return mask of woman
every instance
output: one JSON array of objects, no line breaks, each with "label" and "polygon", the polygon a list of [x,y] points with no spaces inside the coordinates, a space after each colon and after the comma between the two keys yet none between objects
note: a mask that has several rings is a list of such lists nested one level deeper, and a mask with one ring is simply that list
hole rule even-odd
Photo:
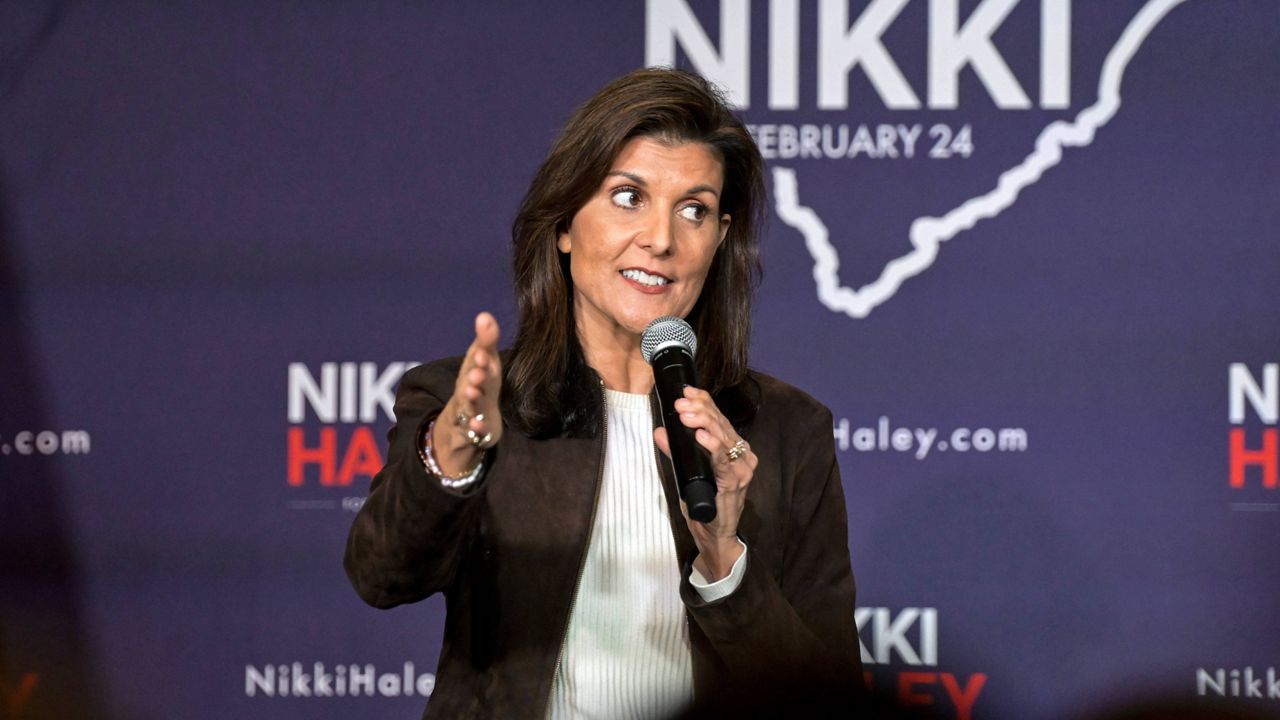
[{"label": "woman", "polygon": [[[606,86],[574,114],[533,180],[513,227],[520,324],[512,350],[500,356],[498,323],[485,312],[476,317],[476,337],[464,356],[414,368],[401,380],[388,458],[351,530],[344,565],[359,594],[374,607],[389,607],[444,592],[447,605],[445,639],[427,717],[668,717],[693,705],[725,710],[818,687],[841,692],[861,682],[844,504],[827,409],[798,390],[746,368],[751,296],[758,276],[757,233],[764,210],[763,161],[748,132],[704,79],[681,71],[649,69],[633,72]],[[666,315],[685,317],[698,336],[697,368],[703,389],[688,388],[676,408],[713,460],[718,490],[715,521],[701,524],[682,513],[672,478],[665,430],[654,427],[650,396],[654,376],[639,352],[640,333],[652,319]]]}]

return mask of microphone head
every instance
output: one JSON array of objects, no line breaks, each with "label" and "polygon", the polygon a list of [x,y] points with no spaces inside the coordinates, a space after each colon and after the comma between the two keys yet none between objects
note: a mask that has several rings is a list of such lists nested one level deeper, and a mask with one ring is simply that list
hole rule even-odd
[{"label": "microphone head", "polygon": [[641,340],[641,350],[644,360],[648,363],[652,363],[652,359],[655,353],[662,348],[674,345],[682,347],[689,352],[690,356],[696,356],[697,344],[695,335],[690,325],[684,319],[674,316],[663,316],[651,321],[642,333]]}]

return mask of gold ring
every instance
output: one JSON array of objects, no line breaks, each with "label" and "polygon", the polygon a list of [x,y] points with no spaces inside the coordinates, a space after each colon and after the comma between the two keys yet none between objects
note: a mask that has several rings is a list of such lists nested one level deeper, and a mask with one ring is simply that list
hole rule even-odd
[{"label": "gold ring", "polygon": [[736,461],[746,454],[748,447],[747,441],[740,439],[726,452],[730,463]]}]

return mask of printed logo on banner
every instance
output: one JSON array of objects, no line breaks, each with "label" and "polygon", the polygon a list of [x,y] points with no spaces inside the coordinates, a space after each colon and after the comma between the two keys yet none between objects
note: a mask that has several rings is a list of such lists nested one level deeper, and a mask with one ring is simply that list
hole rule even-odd
[{"label": "printed logo on banner", "polygon": [[20,430],[14,433],[11,440],[0,433],[0,455],[39,456],[68,455],[78,455],[89,454],[91,447],[91,436],[86,430],[70,430],[57,431],[47,430]]},{"label": "printed logo on banner", "polygon": [[1255,668],[1250,666],[1242,668],[1196,668],[1196,694],[1200,696],[1253,699],[1280,700],[1280,676],[1275,667]]},{"label": "printed logo on banner", "polygon": [[970,720],[988,678],[986,673],[959,673],[943,671],[939,668],[939,617],[937,608],[904,608],[896,612],[884,607],[858,607],[855,612],[862,661],[868,686],[873,692],[893,694],[901,707],[928,706],[947,717],[953,717],[957,720]]},{"label": "printed logo on banner", "polygon": [[[932,267],[942,243],[1013,206],[1019,195],[1063,159],[1064,149],[1086,147],[1122,107],[1121,82],[1127,66],[1156,25],[1183,0],[1147,0],[1106,55],[1098,83],[1098,99],[1070,120],[1056,120],[1040,131],[1020,163],[996,173],[990,190],[965,200],[939,217],[920,216],[910,221],[905,253],[886,263],[875,280],[859,288],[841,282],[839,250],[849,229],[829,226],[802,197],[801,173],[794,163],[815,160],[857,160],[966,159],[979,152],[982,129],[967,121],[923,124],[909,119],[926,110],[962,110],[959,94],[961,74],[972,70],[998,111],[1067,110],[1071,105],[1072,0],[1040,0],[1037,29],[1038,58],[1012,65],[992,39],[1022,0],[983,0],[961,21],[961,0],[930,0],[926,27],[918,28],[928,46],[924,87],[912,86],[884,38],[897,30],[896,22],[910,0],[874,0],[850,18],[850,0],[819,0],[815,28],[801,27],[800,0],[769,0],[766,33],[751,34],[751,0],[719,0],[719,47],[715,45],[688,0],[648,0],[646,4],[646,65],[676,66],[678,47],[696,70],[721,86],[740,109],[765,106],[771,114],[798,115],[801,108],[801,33],[816,35],[816,67],[802,69],[816,76],[816,96],[805,99],[809,118],[820,118],[816,111],[849,110],[849,76],[856,70],[866,77],[883,108],[908,119],[890,123],[774,122],[749,126],[771,168],[777,217],[800,233],[813,260],[817,298],[831,311],[861,319],[895,295],[904,282]],[[752,52],[768,55],[767,92],[763,102],[751,95]],[[1039,77],[1039,96],[1031,98],[1017,75]],[[993,127],[989,137],[1003,134]]]},{"label": "printed logo on banner", "polygon": [[393,362],[380,366],[377,362],[327,362],[312,366],[297,361],[288,366],[287,416],[289,424],[286,439],[286,482],[289,487],[307,491],[316,498],[291,498],[288,505],[295,509],[330,509],[359,510],[364,496],[345,495],[340,502],[332,497],[330,489],[349,490],[357,480],[367,481],[381,469],[384,459],[381,453],[386,428],[394,421],[395,389],[404,372],[420,363],[413,362]]},{"label": "printed logo on banner", "polygon": [[949,429],[926,427],[894,425],[887,416],[880,416],[875,423],[856,423],[847,417],[835,418],[833,429],[836,447],[840,451],[895,453],[923,461],[933,453],[1021,453],[1027,450],[1029,440],[1027,430],[1019,427],[957,427]]},{"label": "printed logo on banner", "polygon": [[[1228,367],[1229,430],[1228,435],[1228,485],[1234,492],[1254,494],[1280,489],[1280,431],[1276,428],[1280,418],[1280,363],[1264,363],[1255,372],[1247,363],[1237,362]],[[1232,502],[1232,508],[1238,510],[1280,510],[1275,492],[1266,492],[1267,502]]]},{"label": "printed logo on banner", "polygon": [[418,673],[413,662],[408,661],[394,671],[380,671],[372,664],[339,664],[331,667],[322,662],[307,663],[295,661],[286,663],[245,666],[244,689],[246,696],[272,698],[393,697],[431,696],[436,680],[434,673]]}]

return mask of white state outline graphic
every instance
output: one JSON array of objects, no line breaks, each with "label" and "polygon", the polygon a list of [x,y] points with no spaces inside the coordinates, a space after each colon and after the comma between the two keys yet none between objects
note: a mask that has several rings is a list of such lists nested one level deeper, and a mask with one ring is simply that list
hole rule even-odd
[{"label": "white state outline graphic", "polygon": [[1105,58],[1099,82],[1098,101],[1080,112],[1072,123],[1060,120],[1050,124],[1037,137],[1034,151],[1018,165],[1000,174],[996,188],[983,195],[969,199],[940,218],[923,216],[911,222],[909,235],[913,250],[888,262],[876,280],[856,290],[841,285],[838,278],[839,258],[835,247],[829,242],[829,230],[813,210],[800,204],[795,170],[791,168],[774,167],[772,171],[778,217],[803,235],[806,247],[815,261],[813,273],[819,300],[832,311],[845,313],[854,318],[865,318],[872,310],[892,297],[904,281],[928,269],[936,258],[940,244],[973,227],[979,220],[992,218],[1014,204],[1021,190],[1035,183],[1044,172],[1061,161],[1063,147],[1082,147],[1091,144],[1096,131],[1110,121],[1121,105],[1120,84],[1127,65],[1151,31],[1172,9],[1187,0],[1151,0],[1139,10]]}]

